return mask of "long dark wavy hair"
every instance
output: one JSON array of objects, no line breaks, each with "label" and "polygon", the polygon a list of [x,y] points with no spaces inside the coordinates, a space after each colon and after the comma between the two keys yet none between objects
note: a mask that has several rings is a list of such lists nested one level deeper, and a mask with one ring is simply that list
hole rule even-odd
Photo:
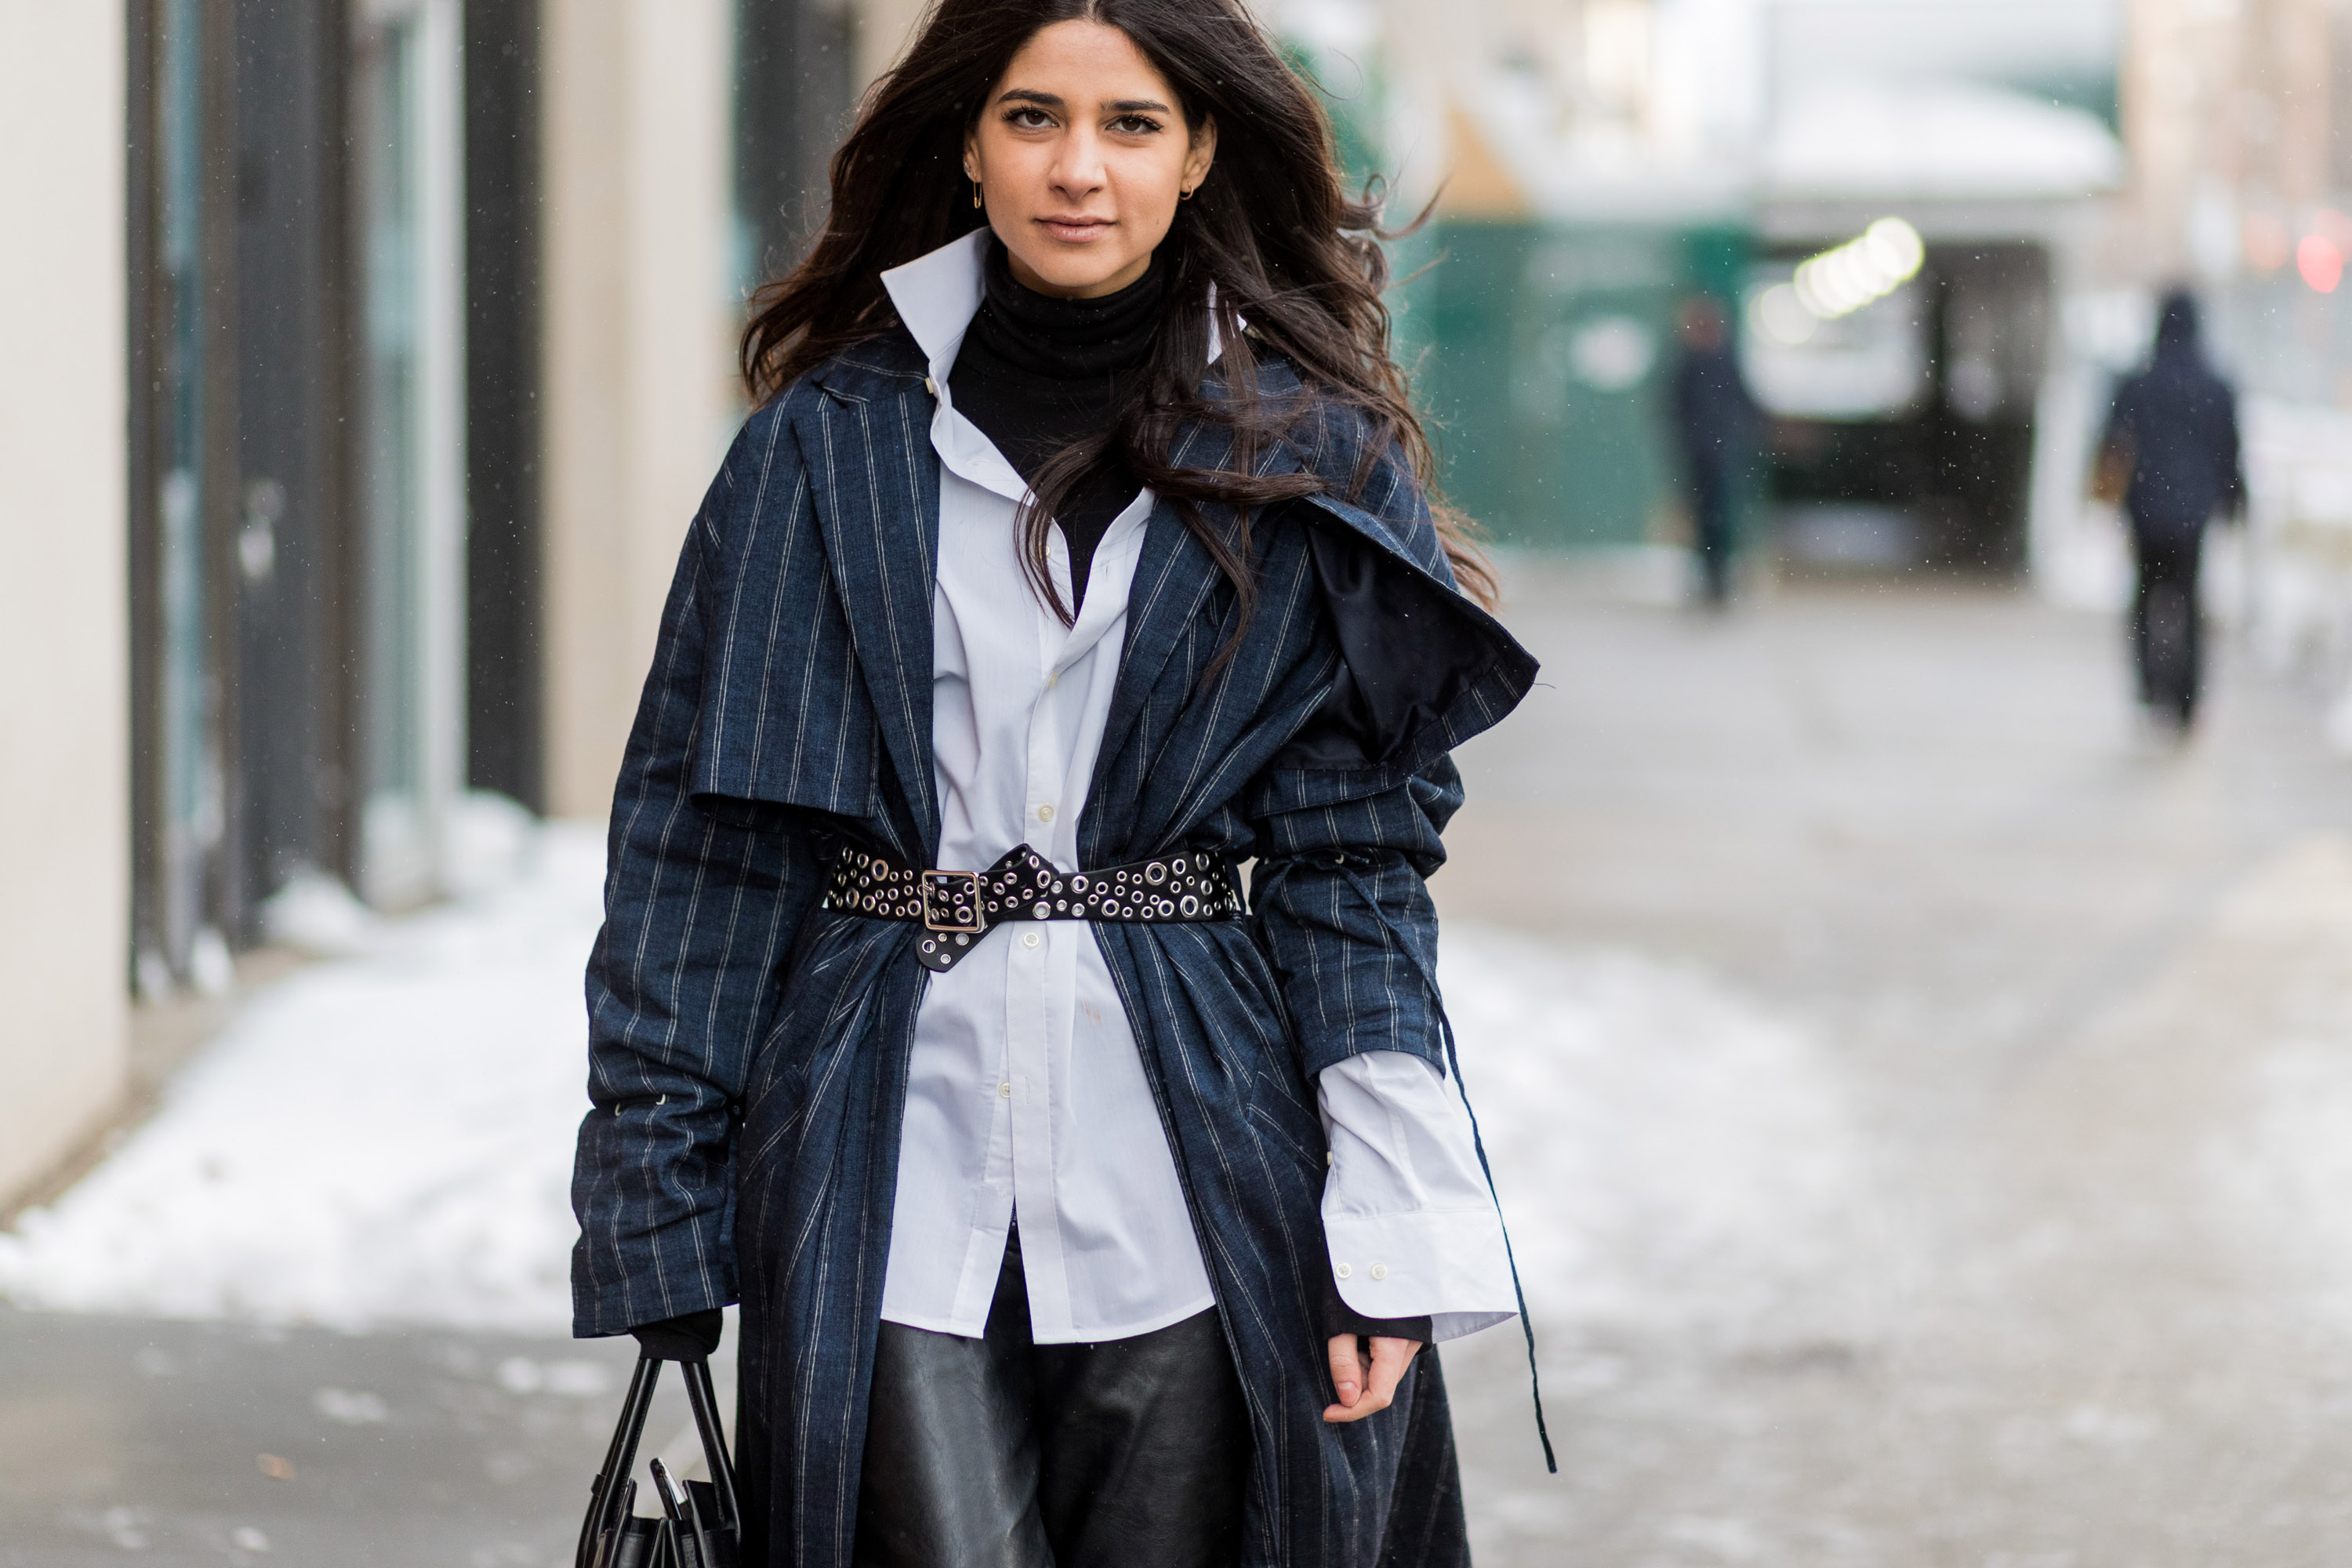
[{"label": "long dark wavy hair", "polygon": [[[830,166],[830,207],[813,249],[788,275],[756,290],[740,354],[750,398],[763,405],[826,359],[897,324],[880,274],[955,239],[983,222],[961,168],[964,141],[1015,55],[1038,30],[1065,20],[1093,20],[1122,30],[1171,84],[1190,129],[1213,119],[1218,137],[1214,164],[1158,248],[1166,264],[1165,314],[1148,359],[1104,435],[1076,443],[1040,468],[1023,518],[1024,567],[1048,605],[1069,620],[1045,565],[1049,522],[1061,500],[1094,468],[1121,459],[1140,482],[1171,502],[1236,591],[1236,641],[1258,598],[1249,534],[1254,513],[1327,489],[1311,471],[1258,476],[1260,458],[1300,425],[1302,408],[1259,394],[1257,365],[1263,349],[1287,358],[1313,395],[1359,411],[1370,426],[1354,489],[1391,446],[1399,448],[1427,494],[1457,583],[1481,602],[1492,604],[1494,582],[1464,520],[1439,499],[1430,443],[1391,354],[1388,260],[1379,242],[1411,230],[1383,230],[1378,184],[1351,200],[1340,180],[1331,127],[1318,100],[1235,0],[934,0],[909,50],[871,89]],[[1235,442],[1222,468],[1175,467],[1171,451],[1179,429],[1196,419],[1231,427]],[[1213,313],[1221,350],[1220,389],[1202,397]],[[1228,531],[1209,522],[1200,503],[1230,506],[1238,524]]]}]

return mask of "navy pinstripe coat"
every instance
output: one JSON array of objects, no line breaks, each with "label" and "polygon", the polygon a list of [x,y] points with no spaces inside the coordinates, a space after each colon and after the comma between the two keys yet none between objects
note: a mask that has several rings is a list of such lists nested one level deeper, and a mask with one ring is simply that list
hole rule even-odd
[{"label": "navy pinstripe coat", "polygon": [[[939,478],[921,354],[897,334],[834,360],[751,417],[734,444],[687,538],[614,802],[604,924],[588,972],[593,1110],[582,1126],[574,1185],[576,1332],[589,1336],[742,1300],[740,1468],[747,1487],[747,1562],[849,1568],[911,1035],[926,976],[910,951],[919,929],[820,906],[820,846],[835,835],[928,867],[938,836],[929,705]],[[1533,660],[1453,586],[1427,509],[1404,466],[1382,458],[1357,489],[1361,425],[1304,400],[1295,438],[1263,465],[1319,472],[1340,495],[1271,510],[1253,530],[1263,595],[1233,658],[1210,673],[1235,623],[1234,591],[1167,505],[1152,514],[1133,585],[1123,661],[1078,840],[1087,867],[1186,850],[1255,861],[1252,915],[1227,922],[1095,927],[1126,1006],[1192,1211],[1256,1437],[1244,1563],[1334,1568],[1467,1562],[1442,1377],[1426,1355],[1391,1410],[1350,1426],[1321,1421],[1329,1389],[1317,1309],[1328,1282],[1318,1207],[1326,1160],[1312,1075],[1352,1052],[1397,1048],[1443,1061],[1433,967],[1436,926],[1423,879],[1443,860],[1439,832],[1461,798],[1449,749],[1504,716],[1532,682]],[[1204,426],[1180,436],[1180,464],[1218,465],[1231,437]],[[1261,378],[1269,392],[1298,387],[1278,365]]]}]

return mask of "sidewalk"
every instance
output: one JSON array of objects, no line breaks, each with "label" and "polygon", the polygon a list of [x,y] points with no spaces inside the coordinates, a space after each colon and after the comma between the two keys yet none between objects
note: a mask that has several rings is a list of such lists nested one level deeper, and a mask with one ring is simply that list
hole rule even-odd
[{"label": "sidewalk", "polygon": [[[310,964],[238,1000],[225,1030],[173,1078],[159,1111],[60,1200],[1,1237],[0,1341],[0,1568],[58,1568],[88,1563],[504,1565],[565,1562],[635,1347],[568,1339],[569,1147],[584,1100],[580,970],[597,922],[603,844],[597,832],[562,825],[538,834],[512,880],[453,907],[355,933],[363,955]],[[677,1401],[654,1422],[664,1436],[686,1421]]]},{"label": "sidewalk", "polygon": [[1655,1197],[1657,1216],[1600,1243],[1581,1288],[1568,1259],[1535,1308],[1561,1477],[1545,1478],[1522,1431],[1525,1371],[1494,1335],[1450,1357],[1481,1567],[1881,1564],[1990,1568],[2337,1563],[2352,1513],[2352,770],[2323,743],[2324,699],[2250,673],[2225,647],[2208,731],[2180,753],[2133,736],[2116,626],[2013,595],[1928,587],[1793,591],[1721,624],[1591,601],[1566,579],[1521,577],[1509,619],[1528,631],[1552,684],[1462,759],[1471,795],[1434,889],[1449,926],[1507,925],[1529,943],[1521,978],[1572,996],[1603,966],[1656,966],[1712,1000],[1714,1015],[1609,1044],[1646,1059],[1597,1079],[1601,1126],[1553,1117],[1519,1074],[1465,1047],[1473,1091],[1557,1131],[1548,1185],[1522,1166],[1506,1189],[1512,1214],[1593,1202],[1578,1183],[1612,1184],[1611,1208]]}]

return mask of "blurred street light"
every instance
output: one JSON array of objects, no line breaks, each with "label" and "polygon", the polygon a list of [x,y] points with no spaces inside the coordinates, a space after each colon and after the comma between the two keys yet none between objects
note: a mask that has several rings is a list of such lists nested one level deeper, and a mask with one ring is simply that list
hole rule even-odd
[{"label": "blurred street light", "polygon": [[1924,243],[1914,226],[1901,218],[1889,216],[1875,221],[1858,237],[1807,260],[1797,268],[1792,283],[1795,300],[1820,320],[1834,320],[1881,299],[1917,274],[1925,259]]},{"label": "blurred street light", "polygon": [[2303,237],[2295,252],[2297,269],[2305,283],[2320,294],[2333,293],[2341,280],[2345,266],[2345,254],[2333,240],[2318,233]]}]

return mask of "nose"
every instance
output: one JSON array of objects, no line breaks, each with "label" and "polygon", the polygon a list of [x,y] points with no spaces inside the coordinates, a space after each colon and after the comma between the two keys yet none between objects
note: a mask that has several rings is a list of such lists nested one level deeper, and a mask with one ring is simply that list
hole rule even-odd
[{"label": "nose", "polygon": [[1101,189],[1106,182],[1098,136],[1091,126],[1076,126],[1062,142],[1060,152],[1050,172],[1051,184],[1057,195],[1073,203],[1079,203]]}]

